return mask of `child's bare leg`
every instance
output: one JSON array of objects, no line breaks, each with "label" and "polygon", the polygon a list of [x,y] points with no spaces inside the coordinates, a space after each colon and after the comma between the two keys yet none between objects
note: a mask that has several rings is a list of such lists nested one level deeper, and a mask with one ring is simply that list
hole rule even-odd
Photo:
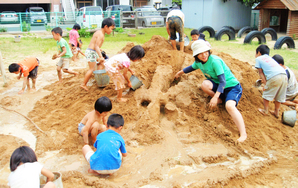
[{"label": "child's bare leg", "polygon": [[58,77],[60,84],[62,81],[62,76],[61,67],[57,66],[57,71]]},{"label": "child's bare leg", "polygon": [[72,71],[68,69],[63,69],[62,68],[63,72],[71,74],[74,74],[76,77],[78,74],[80,74],[74,71]]},{"label": "child's bare leg", "polygon": [[85,157],[86,155],[89,151],[93,151],[91,147],[88,145],[84,145],[84,147],[82,149],[83,156]]},{"label": "child's bare leg", "polygon": [[180,42],[180,51],[184,52],[184,41],[182,42]]},{"label": "child's bare leg", "polygon": [[[201,85],[202,90],[211,97],[212,97],[216,94],[212,91],[213,86],[212,82],[208,80],[204,80],[202,84]],[[222,101],[219,97],[218,100],[218,104],[222,103]]]},{"label": "child's bare leg", "polygon": [[30,91],[30,88],[29,77],[27,79],[27,90]]},{"label": "child's bare leg", "polygon": [[263,98],[264,109],[259,108],[258,110],[261,114],[266,115],[268,115],[269,103],[269,101]]},{"label": "child's bare leg", "polygon": [[35,87],[36,82],[36,78],[30,80],[32,80],[32,88],[35,92],[36,90],[36,85]]},{"label": "child's bare leg", "polygon": [[277,101],[274,101],[275,106],[275,110],[274,111],[270,111],[271,115],[272,113],[277,119],[279,117],[279,113],[280,105],[281,103]]},{"label": "child's bare leg", "polygon": [[176,41],[175,40],[171,40],[171,43],[174,50],[177,50],[176,43]]},{"label": "child's bare leg", "polygon": [[88,91],[87,85],[86,85],[92,75],[93,72],[95,68],[96,62],[88,62],[89,66],[89,69],[86,74],[84,78],[83,83],[79,86],[81,87],[85,90]]},{"label": "child's bare leg", "polygon": [[123,89],[119,89],[118,91],[117,89],[117,102],[125,102],[128,100],[126,99],[122,98],[122,93]]},{"label": "child's bare leg", "polygon": [[244,142],[246,140],[247,136],[247,135],[243,118],[241,114],[237,108],[236,105],[236,101],[232,100],[228,100],[225,105],[226,107],[226,109],[231,116],[238,129],[240,133],[240,137],[236,140],[239,142]]}]

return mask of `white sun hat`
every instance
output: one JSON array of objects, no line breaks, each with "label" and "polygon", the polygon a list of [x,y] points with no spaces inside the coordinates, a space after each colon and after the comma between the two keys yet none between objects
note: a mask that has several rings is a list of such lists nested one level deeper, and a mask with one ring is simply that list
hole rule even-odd
[{"label": "white sun hat", "polygon": [[206,41],[202,40],[198,40],[194,42],[193,43],[191,46],[191,48],[193,52],[193,56],[195,56],[199,54],[207,51],[211,49],[207,44]]}]

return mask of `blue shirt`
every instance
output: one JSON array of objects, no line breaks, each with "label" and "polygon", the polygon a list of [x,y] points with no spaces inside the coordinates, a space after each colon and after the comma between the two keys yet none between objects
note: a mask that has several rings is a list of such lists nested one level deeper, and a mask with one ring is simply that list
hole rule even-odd
[{"label": "blue shirt", "polygon": [[90,157],[90,166],[92,170],[115,170],[120,168],[121,164],[121,157],[119,151],[120,148],[121,153],[126,153],[125,144],[125,143],[121,135],[114,131],[110,129],[106,131],[99,134],[95,143],[94,142],[94,147],[97,149],[94,154]]},{"label": "blue shirt", "polygon": [[273,77],[279,74],[286,74],[285,69],[278,64],[273,58],[266,54],[265,54],[256,58],[256,62],[255,66],[256,68],[260,68],[262,69],[264,74],[266,78],[266,80],[268,80]]}]

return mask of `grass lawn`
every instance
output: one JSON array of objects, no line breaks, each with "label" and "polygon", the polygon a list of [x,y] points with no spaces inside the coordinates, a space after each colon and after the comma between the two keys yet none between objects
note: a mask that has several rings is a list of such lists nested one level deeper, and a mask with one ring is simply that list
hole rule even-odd
[{"label": "grass lawn", "polygon": [[[2,54],[10,59],[17,59],[21,56],[27,56],[35,54],[45,54],[51,52],[51,53],[57,50],[56,43],[52,38],[42,39],[33,34],[27,34],[27,37],[22,37],[21,43],[14,43],[14,38],[10,38],[0,37],[0,50]],[[104,45],[103,43],[102,49],[103,49],[111,54],[115,54],[129,42],[133,42],[135,44],[142,44],[150,40],[153,35],[160,35],[166,38],[168,37],[165,27],[160,27],[158,28],[127,29],[122,30],[124,32],[114,32],[109,35],[106,35]],[[232,41],[228,41],[228,37],[225,34],[222,38],[222,41],[217,41],[213,38],[210,38],[208,32],[205,32],[206,40],[209,41],[213,49],[219,52],[225,52],[242,61],[247,62],[254,65],[255,55],[255,50],[259,44],[257,41],[253,41],[252,44],[243,44],[243,38],[234,40]],[[290,49],[284,48],[280,50],[274,50],[272,46],[273,46],[275,41],[271,41],[267,40],[267,45],[271,48],[270,55],[271,56],[278,54],[284,57],[286,65],[295,70],[298,70],[298,66],[296,57],[298,57],[298,51],[295,49]],[[83,51],[87,48],[90,41],[91,37],[87,38],[81,38],[83,42]],[[188,28],[185,28],[184,33],[191,39],[190,33],[192,29]],[[136,34],[136,37],[129,37],[128,34]],[[68,37],[64,37],[67,41],[68,41]],[[50,31],[47,35],[51,36]]]}]

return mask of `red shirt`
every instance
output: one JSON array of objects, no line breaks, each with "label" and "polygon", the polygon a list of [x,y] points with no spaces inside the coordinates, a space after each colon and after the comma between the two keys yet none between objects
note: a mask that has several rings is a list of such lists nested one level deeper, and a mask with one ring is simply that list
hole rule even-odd
[{"label": "red shirt", "polygon": [[21,73],[23,73],[23,76],[26,77],[30,74],[28,73],[31,72],[35,67],[39,65],[36,57],[29,57],[25,58],[22,62],[21,60],[18,64],[20,65],[21,69]]}]

